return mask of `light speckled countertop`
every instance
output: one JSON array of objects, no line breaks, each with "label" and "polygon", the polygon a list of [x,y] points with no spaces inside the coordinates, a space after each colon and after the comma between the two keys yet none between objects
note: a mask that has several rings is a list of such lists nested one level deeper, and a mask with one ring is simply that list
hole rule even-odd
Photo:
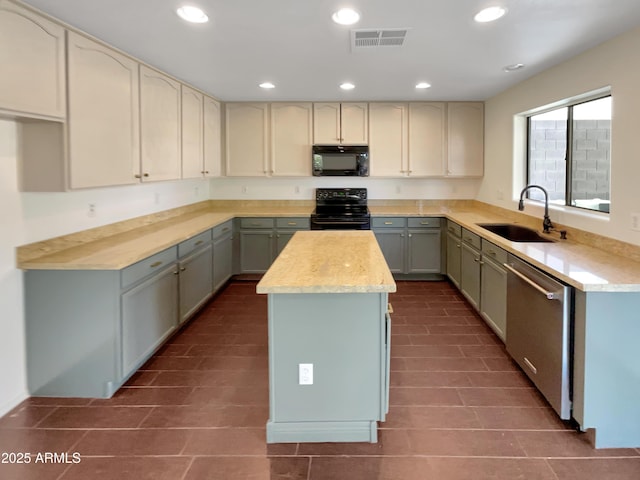
[{"label": "light speckled countertop", "polygon": [[300,231],[296,233],[257,285],[257,293],[358,293],[393,292],[397,290],[394,280],[372,231],[318,231]]},{"label": "light speckled countertop", "polygon": [[[268,216],[275,217],[279,216],[304,217],[310,215],[313,206],[273,206],[230,209],[224,212],[219,209],[203,209],[187,212],[178,216],[100,238],[82,240],[82,232],[72,235],[75,240],[67,245],[58,245],[55,251],[49,251],[46,241],[18,248],[18,269],[89,270],[119,270],[235,217]],[[520,243],[508,241],[476,225],[478,223],[515,222],[503,216],[472,208],[431,205],[425,206],[384,206],[370,205],[372,216],[436,216],[450,219],[500,247],[573,286],[584,291],[640,292],[640,262],[631,260],[623,255],[614,255],[603,250],[570,240],[550,243]],[[30,250],[28,255],[21,255],[20,249]],[[61,243],[58,238],[50,241]]]}]

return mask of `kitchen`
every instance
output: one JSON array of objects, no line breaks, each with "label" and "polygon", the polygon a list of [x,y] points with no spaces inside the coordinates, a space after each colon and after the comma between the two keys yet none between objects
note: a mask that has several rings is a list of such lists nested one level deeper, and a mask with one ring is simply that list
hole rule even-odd
[{"label": "kitchen", "polygon": [[[3,274],[2,303],[5,315],[2,349],[2,412],[8,411],[26,396],[23,338],[22,273],[15,268],[14,250],[17,246],[208,199],[221,200],[309,200],[315,187],[352,186],[369,188],[370,199],[473,199],[515,211],[518,191],[513,184],[519,173],[513,163],[513,115],[610,84],[615,100],[612,146],[617,161],[611,180],[616,204],[607,218],[572,213],[569,209],[553,209],[551,215],[557,223],[601,234],[635,245],[640,245],[639,233],[630,228],[630,219],[637,210],[636,179],[640,177],[635,156],[635,139],[634,115],[640,105],[637,90],[639,72],[635,60],[639,35],[636,29],[550,68],[487,98],[485,102],[485,154],[483,178],[437,179],[388,179],[372,177],[355,181],[317,181],[313,178],[274,178],[224,177],[60,193],[20,193],[12,180],[17,178],[15,123],[2,120],[2,178],[10,182],[2,186],[2,223],[9,226],[2,236]],[[528,203],[526,212],[542,219],[542,207]],[[337,93],[325,100],[360,98]],[[377,100],[373,95],[362,94],[365,99]]]}]

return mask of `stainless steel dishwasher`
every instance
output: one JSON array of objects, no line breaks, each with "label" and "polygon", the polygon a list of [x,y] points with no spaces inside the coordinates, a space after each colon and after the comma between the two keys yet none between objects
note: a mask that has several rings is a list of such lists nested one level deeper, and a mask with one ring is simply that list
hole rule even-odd
[{"label": "stainless steel dishwasher", "polygon": [[507,333],[506,346],[509,353],[538,388],[562,419],[569,419],[571,415],[570,383],[571,369],[570,349],[572,288],[560,282],[514,256],[509,254],[508,262],[504,265],[507,270]]}]

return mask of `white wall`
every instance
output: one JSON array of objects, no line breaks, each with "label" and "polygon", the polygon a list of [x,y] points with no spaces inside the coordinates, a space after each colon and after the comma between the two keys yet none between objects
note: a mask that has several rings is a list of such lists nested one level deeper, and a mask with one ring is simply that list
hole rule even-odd
[{"label": "white wall", "polygon": [[[640,114],[640,63],[637,58],[640,47],[640,27],[611,40],[572,59],[525,81],[487,101],[485,105],[485,175],[478,194],[478,200],[515,210],[517,206],[516,200],[522,187],[522,166],[523,158],[518,147],[518,135],[514,135],[514,115],[607,86],[611,86],[612,96],[611,180],[611,215],[586,215],[570,208],[553,207],[550,214],[552,221],[611,237],[640,246],[640,232],[631,230],[631,213],[640,213],[640,131],[638,127],[638,118]],[[541,217],[543,209],[539,206],[527,205],[526,212]]]},{"label": "white wall", "polygon": [[[22,272],[16,268],[15,248],[20,245],[185,205],[208,199],[210,194],[208,180],[193,180],[60,193],[19,193],[17,186],[16,129],[15,122],[0,119],[0,344],[0,417],[27,396],[25,362],[23,294]],[[95,215],[89,216],[89,204],[95,205]]]},{"label": "white wall", "polygon": [[380,179],[373,177],[316,177],[294,178],[229,178],[211,179],[211,198],[214,199],[313,200],[316,188],[351,187],[367,187],[369,199],[475,199],[480,183],[480,179],[419,179],[415,178],[403,179]]}]

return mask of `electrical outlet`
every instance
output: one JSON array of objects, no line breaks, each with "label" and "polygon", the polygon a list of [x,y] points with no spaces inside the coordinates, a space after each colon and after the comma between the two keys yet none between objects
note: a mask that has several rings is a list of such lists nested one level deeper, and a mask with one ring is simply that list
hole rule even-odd
[{"label": "electrical outlet", "polygon": [[248,190],[246,186],[242,186],[241,189],[242,193],[245,194],[249,191]]},{"label": "electrical outlet", "polygon": [[313,364],[299,364],[299,385],[313,385]]},{"label": "electrical outlet", "polygon": [[631,229],[636,231],[640,231],[640,213],[632,213],[631,216]]},{"label": "electrical outlet", "polygon": [[154,192],[154,202],[157,206],[160,202],[160,194],[156,192],[155,194]]},{"label": "electrical outlet", "polygon": [[194,187],[194,197],[196,197],[196,199],[199,195],[199,187]]},{"label": "electrical outlet", "polygon": [[95,217],[96,213],[96,205],[94,204],[89,204],[87,213],[88,217]]},{"label": "electrical outlet", "polygon": [[396,194],[400,194],[401,193],[401,189],[402,190],[400,185],[396,185]]},{"label": "electrical outlet", "polygon": [[296,194],[299,194],[300,192],[300,188],[299,186],[295,186],[295,189],[294,190]]}]

